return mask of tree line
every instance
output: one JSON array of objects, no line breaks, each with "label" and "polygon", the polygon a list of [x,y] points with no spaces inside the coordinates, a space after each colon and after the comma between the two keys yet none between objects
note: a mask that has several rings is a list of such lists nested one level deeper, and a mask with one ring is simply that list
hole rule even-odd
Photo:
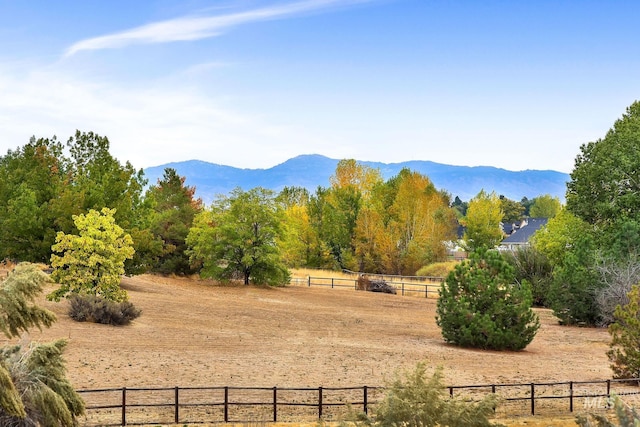
[{"label": "tree line", "polygon": [[502,238],[501,221],[516,222],[528,215],[553,215],[560,202],[547,195],[518,202],[482,192],[470,202],[464,202],[435,187],[428,177],[406,169],[385,182],[379,171],[350,160],[340,161],[328,187],[318,187],[314,194],[301,187],[287,187],[278,193],[263,188],[237,189],[227,195],[222,195],[206,207],[174,169],[167,168],[162,178],[148,186],[142,170],[137,170],[128,162],[123,164],[111,155],[108,137],[78,131],[64,143],[55,138],[36,138],[0,157],[0,259],[50,263],[58,233],[70,234],[79,233],[73,218],[109,207],[116,223],[131,237],[134,253],[126,260],[125,269],[128,274],[147,272],[182,274],[202,273],[214,277],[258,282],[283,283],[287,276],[284,271],[287,267],[344,268],[373,273],[414,275],[423,266],[446,259],[446,242],[456,242],[459,223],[467,224],[469,246],[491,245]]}]

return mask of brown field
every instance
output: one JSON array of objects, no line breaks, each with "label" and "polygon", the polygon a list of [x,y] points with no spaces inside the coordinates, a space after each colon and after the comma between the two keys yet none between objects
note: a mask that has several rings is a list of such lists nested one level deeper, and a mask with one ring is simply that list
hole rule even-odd
[{"label": "brown field", "polygon": [[[42,341],[65,337],[69,342],[66,357],[69,376],[76,388],[208,386],[313,387],[380,386],[399,369],[410,369],[419,361],[426,361],[430,367],[443,366],[447,385],[493,384],[591,380],[611,378],[606,353],[610,335],[603,329],[560,327],[549,310],[537,310],[543,325],[534,341],[522,352],[496,352],[457,348],[444,343],[434,319],[436,300],[356,291],[344,288],[292,286],[283,288],[220,286],[205,281],[144,275],[123,279],[122,286],[128,291],[131,301],[143,311],[142,316],[127,327],[115,327],[70,321],[66,313],[67,303],[41,302],[58,315],[58,321],[50,329],[21,338]],[[509,421],[509,425],[574,425],[563,401],[551,414],[560,418],[519,418]],[[525,416],[528,406],[524,402],[519,412]]]}]

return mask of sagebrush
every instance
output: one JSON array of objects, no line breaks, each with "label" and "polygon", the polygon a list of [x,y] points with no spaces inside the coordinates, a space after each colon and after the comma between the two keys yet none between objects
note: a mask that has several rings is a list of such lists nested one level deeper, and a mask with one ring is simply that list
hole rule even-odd
[{"label": "sagebrush", "polygon": [[68,314],[73,319],[80,322],[89,322],[113,325],[126,325],[141,315],[141,310],[137,308],[129,301],[120,302],[116,302],[93,295],[79,295],[75,294],[69,300],[70,302]]}]

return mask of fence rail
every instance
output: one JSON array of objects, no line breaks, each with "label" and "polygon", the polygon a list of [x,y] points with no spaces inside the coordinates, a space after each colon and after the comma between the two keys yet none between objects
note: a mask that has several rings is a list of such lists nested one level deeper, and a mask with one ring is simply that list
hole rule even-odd
[{"label": "fence rail", "polygon": [[[443,278],[439,277],[422,277],[421,280],[425,283],[418,283],[414,280],[404,281],[386,281],[387,284],[395,288],[398,293],[403,296],[407,296],[411,295],[422,296],[426,298],[437,298],[439,290],[440,284]],[[358,289],[358,283],[357,279],[328,277],[315,277],[309,276],[305,278],[295,278],[291,279],[290,284],[300,286],[317,286],[335,288],[341,288]]]},{"label": "fence rail", "polygon": [[[86,425],[136,425],[269,422],[296,422],[324,420],[337,420],[349,412],[349,408],[366,413],[382,398],[385,388],[368,386],[348,387],[289,388],[279,387],[223,387],[120,388],[79,390],[86,403]],[[632,380],[612,380],[454,386],[447,386],[449,395],[476,402],[491,393],[498,395],[502,401],[496,410],[497,415],[513,416],[534,415],[544,412],[557,413],[574,412],[581,402],[584,411],[606,408],[613,393],[627,398],[640,396],[640,378]]]}]

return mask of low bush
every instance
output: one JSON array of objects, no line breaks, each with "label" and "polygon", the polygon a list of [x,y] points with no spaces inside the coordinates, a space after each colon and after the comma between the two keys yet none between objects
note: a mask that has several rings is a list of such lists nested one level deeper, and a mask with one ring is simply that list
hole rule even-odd
[{"label": "low bush", "polygon": [[73,319],[80,322],[89,322],[114,325],[125,325],[140,316],[141,310],[137,308],[129,301],[120,302],[116,302],[92,295],[81,295],[75,294],[70,299],[69,316]]},{"label": "low bush", "polygon": [[445,277],[460,263],[457,261],[446,261],[444,262],[437,262],[421,267],[416,273],[417,276],[436,277]]},{"label": "low bush", "polygon": [[500,425],[492,423],[489,418],[494,416],[494,412],[499,400],[494,394],[488,395],[482,400],[478,402],[470,402],[457,398],[451,398],[444,384],[442,368],[437,368],[431,377],[427,375],[425,363],[418,363],[415,370],[407,372],[403,375],[397,374],[395,378],[386,388],[385,396],[375,410],[373,415],[360,414],[354,422],[358,426],[385,427],[397,426],[418,427],[436,426],[496,427]]}]

